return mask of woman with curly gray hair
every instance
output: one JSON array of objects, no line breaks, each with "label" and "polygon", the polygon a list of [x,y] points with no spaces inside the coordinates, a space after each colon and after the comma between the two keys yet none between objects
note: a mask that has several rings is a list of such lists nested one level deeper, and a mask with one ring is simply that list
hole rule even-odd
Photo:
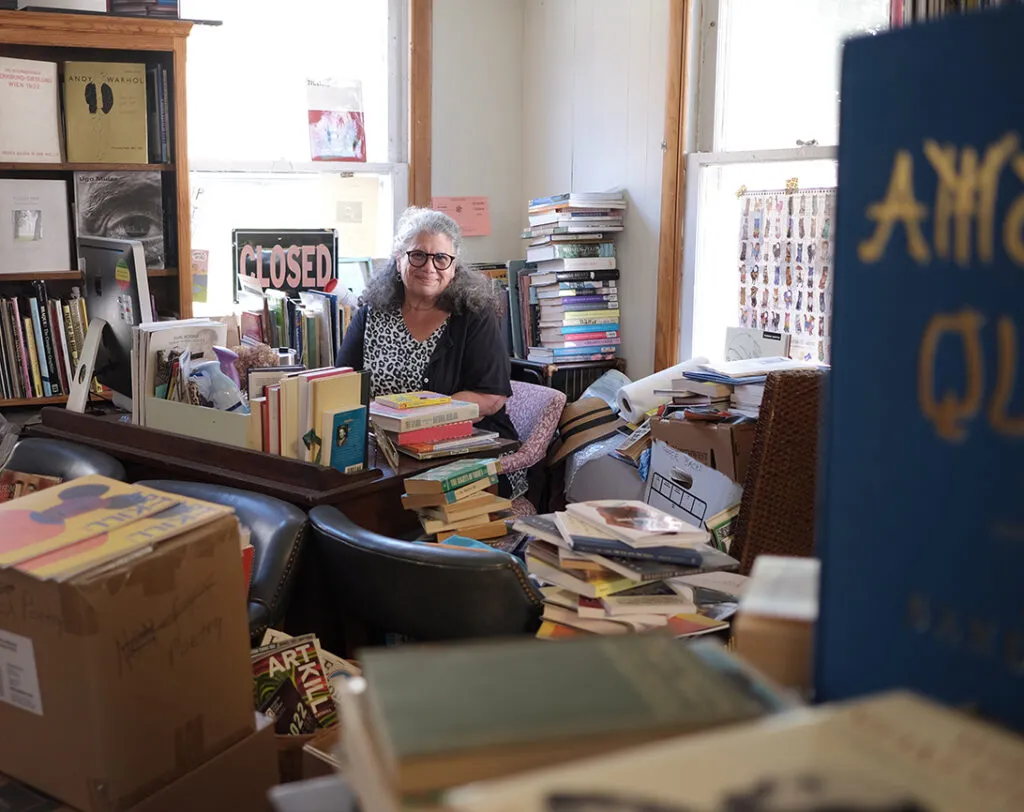
[{"label": "woman with curly gray hair", "polygon": [[507,439],[519,439],[504,407],[511,394],[509,357],[499,331],[496,302],[489,279],[461,263],[462,236],[458,226],[448,215],[425,208],[408,208],[397,225],[392,258],[386,268],[374,275],[363,295],[364,306],[358,310],[346,332],[336,364],[370,372],[372,396],[429,390],[478,404],[481,417],[476,426]]}]

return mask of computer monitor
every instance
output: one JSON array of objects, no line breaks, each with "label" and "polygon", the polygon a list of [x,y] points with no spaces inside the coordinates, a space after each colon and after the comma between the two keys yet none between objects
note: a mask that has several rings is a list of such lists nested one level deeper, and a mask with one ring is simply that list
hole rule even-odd
[{"label": "computer monitor", "polygon": [[78,240],[78,256],[84,279],[84,295],[90,321],[79,364],[76,369],[67,408],[81,413],[85,408],[93,376],[113,392],[115,405],[130,412],[132,393],[132,327],[154,321],[151,304],[143,244],[139,241],[82,236]]}]

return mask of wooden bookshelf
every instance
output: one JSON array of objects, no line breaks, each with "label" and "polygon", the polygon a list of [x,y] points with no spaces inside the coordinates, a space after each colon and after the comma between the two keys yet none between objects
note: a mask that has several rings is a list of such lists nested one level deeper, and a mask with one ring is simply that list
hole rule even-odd
[{"label": "wooden bookshelf", "polygon": [[33,163],[11,162],[0,162],[0,172],[30,171],[35,172],[67,172],[88,171],[92,172],[103,171],[173,171],[175,167],[171,164],[106,163],[79,163],[55,162]]},{"label": "wooden bookshelf", "polygon": [[12,407],[22,407],[27,406],[38,407],[50,405],[62,405],[67,403],[67,396],[54,397],[13,399],[0,399],[0,409]]},{"label": "wooden bookshelf", "polygon": [[[168,73],[170,162],[157,164],[87,163],[82,162],[38,163],[0,162],[0,177],[56,178],[68,180],[72,239],[75,232],[71,206],[75,171],[158,172],[162,173],[166,252],[169,268],[149,270],[147,276],[157,282],[151,289],[161,314],[177,313],[182,319],[192,317],[191,242],[191,200],[189,188],[186,110],[186,45],[193,23],[185,21],[99,15],[12,11],[0,11],[0,56],[64,63],[70,61],[135,62],[162,66]],[[41,280],[54,283],[53,298],[65,298],[73,284],[82,282],[79,271],[62,271],[0,274],[0,297],[16,295],[17,290],[5,291],[4,284]],[[0,399],[0,408],[65,403],[66,397],[25,399]]]}]

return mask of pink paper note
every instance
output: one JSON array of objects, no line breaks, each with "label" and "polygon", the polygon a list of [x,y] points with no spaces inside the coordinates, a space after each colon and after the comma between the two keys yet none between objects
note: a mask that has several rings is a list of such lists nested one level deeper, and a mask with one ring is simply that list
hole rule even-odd
[{"label": "pink paper note", "polygon": [[485,236],[491,233],[489,206],[489,199],[485,197],[434,197],[431,202],[431,207],[448,215],[460,226],[463,236]]}]

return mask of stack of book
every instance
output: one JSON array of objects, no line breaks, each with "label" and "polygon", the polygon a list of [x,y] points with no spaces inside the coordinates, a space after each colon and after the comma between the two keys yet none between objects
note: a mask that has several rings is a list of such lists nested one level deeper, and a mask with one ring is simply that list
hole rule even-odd
[{"label": "stack of book", "polygon": [[[727,629],[727,618],[736,611],[738,594],[744,579],[731,573],[738,568],[738,561],[709,545],[709,533],[638,501],[605,500],[570,504],[565,512],[517,519],[513,528],[529,537],[526,559],[529,571],[544,584],[544,621],[537,635],[543,639],[557,639],[589,634],[611,635],[653,631],[670,632],[681,638]],[[695,576],[714,575],[709,582]]]},{"label": "stack of book", "polygon": [[[686,736],[720,726],[758,720],[794,708],[794,702],[722,648],[703,641],[684,647],[669,637],[576,640],[552,645],[531,640],[367,649],[362,657],[363,677],[341,681],[337,686],[342,723],[340,761],[363,810],[440,809],[438,793],[453,787],[571,762],[583,757],[676,736]],[[655,809],[615,799],[615,803],[562,805],[556,795],[543,809]]]},{"label": "stack of book", "polygon": [[479,408],[476,403],[454,400],[449,396],[427,391],[405,393],[376,397],[370,407],[371,420],[382,430],[386,432],[399,451],[419,461],[488,450],[497,446],[499,434],[475,428],[472,422],[479,417]]},{"label": "stack of book", "polygon": [[495,494],[501,463],[496,459],[473,459],[456,461],[405,479],[405,494],[401,497],[404,509],[415,511],[426,535],[435,535],[440,543],[454,536],[483,541],[502,537],[507,534],[506,518],[512,502]]},{"label": "stack of book", "polygon": [[529,202],[529,228],[521,235],[529,241],[526,259],[537,267],[530,275],[527,296],[527,312],[523,312],[528,350],[528,360],[546,363],[603,360],[615,357],[620,343],[618,287],[619,273],[612,234],[623,230],[625,200],[622,193],[575,193],[535,199]]},{"label": "stack of book", "polygon": [[820,364],[777,356],[745,359],[715,364],[702,364],[697,369],[685,371],[682,377],[671,380],[671,389],[655,390],[656,394],[671,396],[672,400],[666,411],[685,410],[688,418],[701,419],[740,417],[757,419],[768,372],[823,368]]}]

